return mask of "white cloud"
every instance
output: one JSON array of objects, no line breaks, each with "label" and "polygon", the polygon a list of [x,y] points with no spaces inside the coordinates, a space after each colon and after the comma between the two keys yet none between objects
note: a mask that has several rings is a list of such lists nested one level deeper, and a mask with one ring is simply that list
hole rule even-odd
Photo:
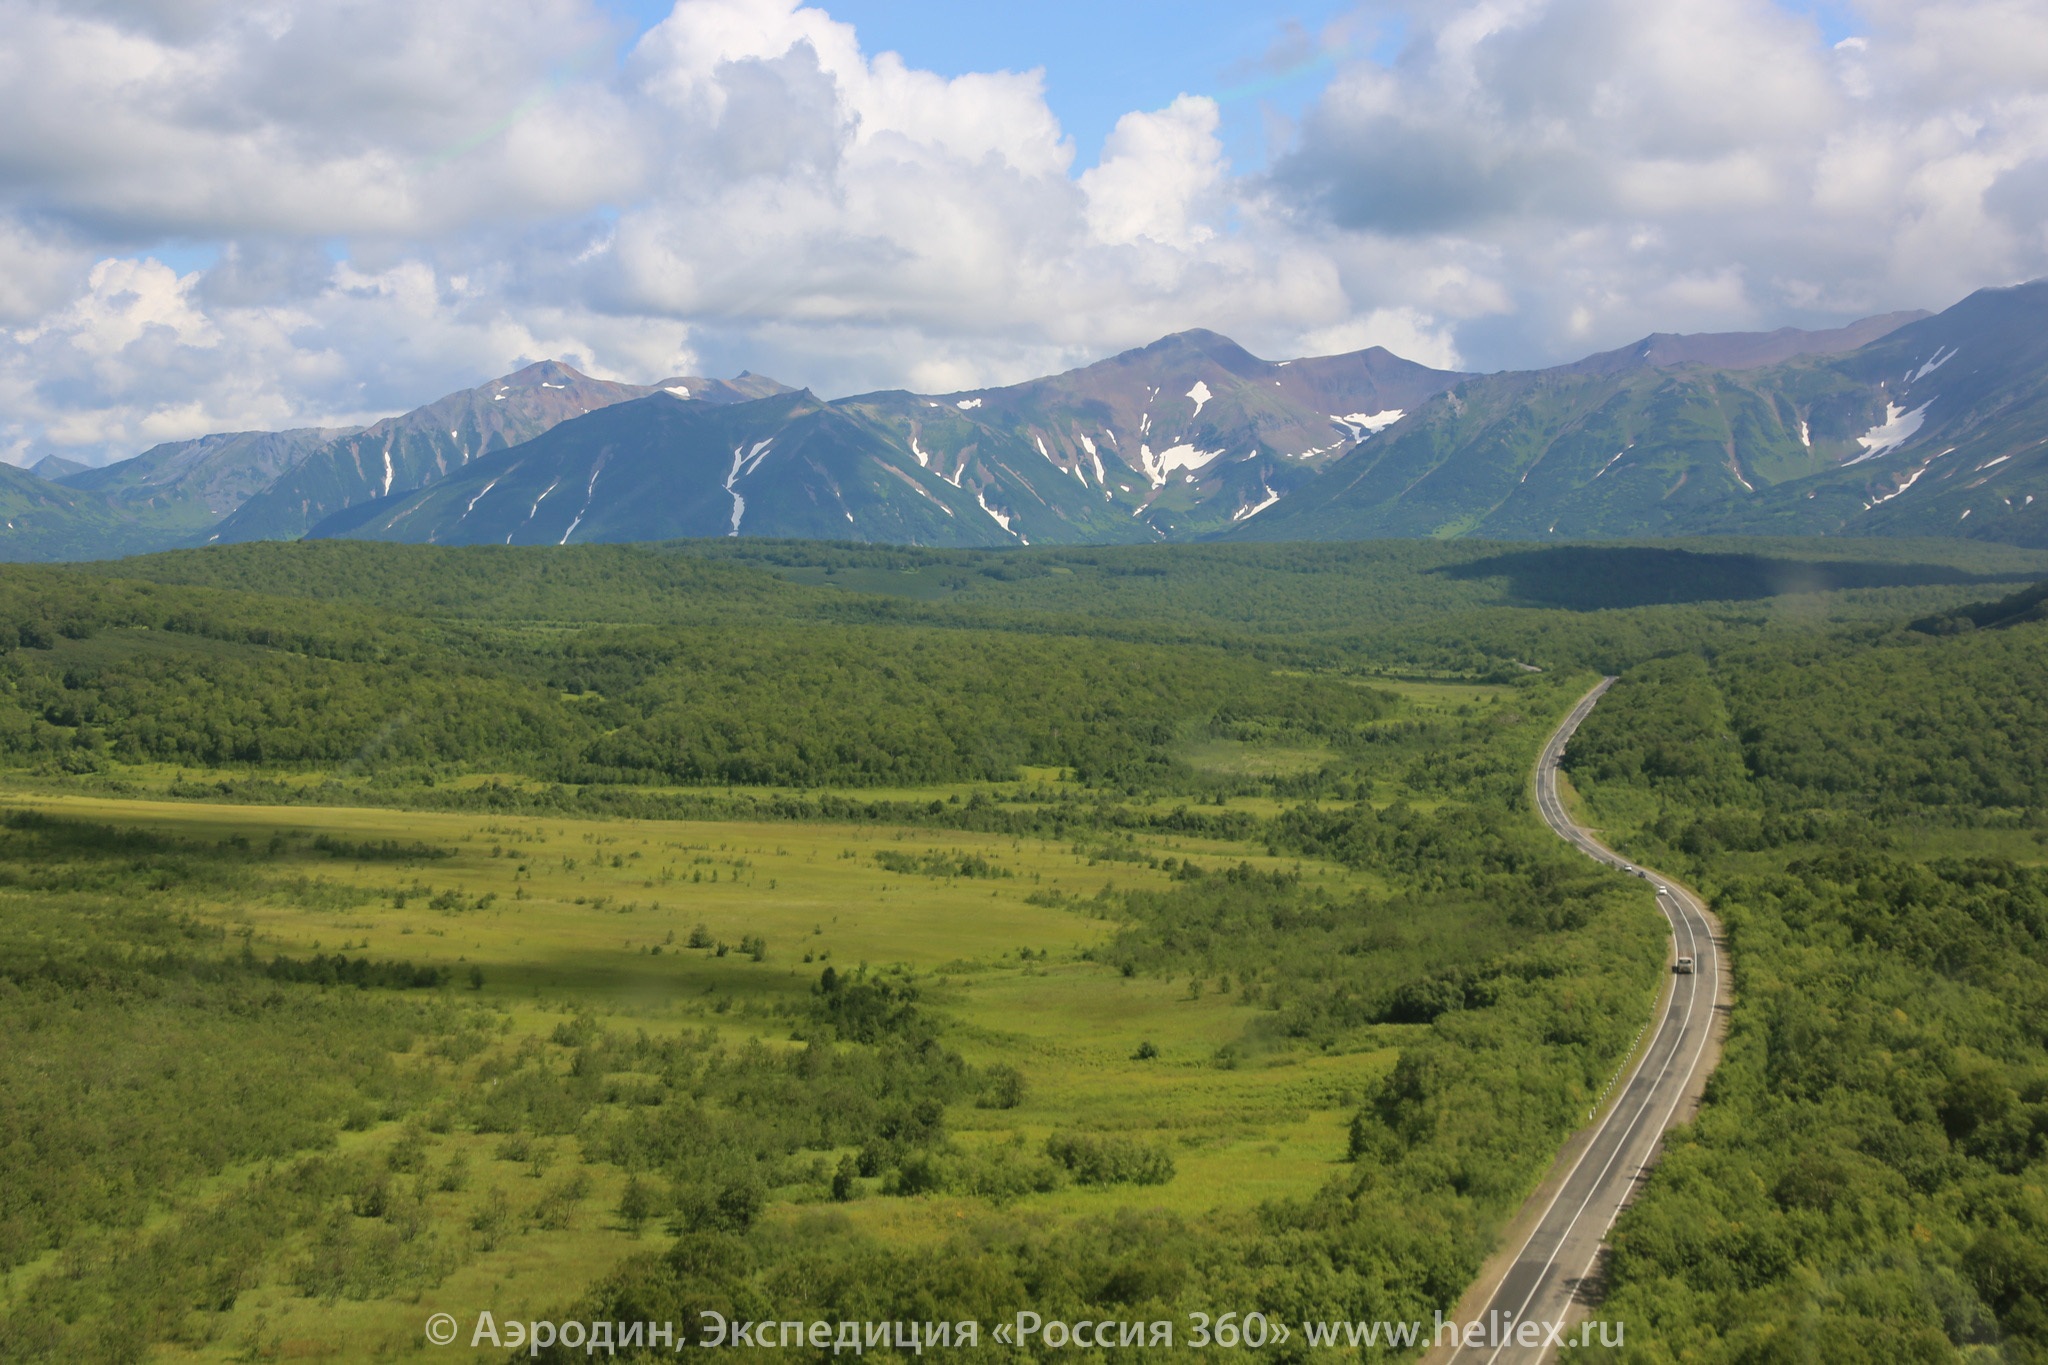
[{"label": "white cloud", "polygon": [[[1353,252],[1467,263],[1495,284],[1505,306],[1459,320],[1460,347],[1480,365],[1544,363],[1653,331],[1827,324],[1879,309],[1945,305],[1973,288],[2048,272],[2032,169],[2048,151],[2048,15],[2037,4],[1886,0],[1857,6],[1868,30],[1829,48],[1809,21],[1767,0],[1527,0],[1512,4],[1466,0],[1411,8],[1407,47],[1390,67],[1363,62],[1335,79],[1274,174],[1277,188],[1347,234],[1377,243]],[[1430,307],[1411,287],[1394,280],[1354,294],[1359,302]]]},{"label": "white cloud", "polygon": [[1216,102],[1193,94],[1120,120],[1098,165],[1079,169],[1038,70],[941,76],[864,49],[855,28],[794,0],[686,0],[623,55],[595,0],[326,0],[325,4],[0,1],[0,454],[123,456],[168,433],[360,418],[405,407],[546,354],[625,379],[747,367],[830,393],[902,384],[945,390],[1021,379],[1200,325],[1273,356],[1376,345],[1443,366],[1548,363],[1649,332],[1831,323],[1882,308],[1942,305],[1972,288],[2048,271],[2048,13],[2026,0],[1866,0],[1854,40],[1829,47],[1810,23],[1765,0],[1440,0],[1405,12],[1399,56],[1340,69],[1267,175],[1238,175],[1223,155]]},{"label": "white cloud", "polygon": [[[375,275],[337,264],[316,294],[294,306],[201,305],[199,272],[179,276],[156,260],[113,259],[92,268],[88,292],[32,327],[16,330],[0,348],[0,409],[12,414],[11,429],[0,430],[0,451],[18,460],[45,453],[133,453],[155,443],[219,431],[355,423],[370,420],[531,360],[557,356],[599,376],[641,379],[690,371],[696,362],[680,327],[664,321],[597,316],[542,305],[513,311],[488,291],[411,259]],[[67,395],[83,391],[90,402],[66,403]]]},{"label": "white cloud", "polygon": [[1100,164],[1080,176],[1079,185],[1087,200],[1086,218],[1094,240],[1116,246],[1151,242],[1179,248],[1195,247],[1213,238],[1214,230],[1195,215],[1203,200],[1217,197],[1226,173],[1216,134],[1220,115],[1213,99],[1181,95],[1166,109],[1155,113],[1135,112],[1123,115],[1110,135]]}]

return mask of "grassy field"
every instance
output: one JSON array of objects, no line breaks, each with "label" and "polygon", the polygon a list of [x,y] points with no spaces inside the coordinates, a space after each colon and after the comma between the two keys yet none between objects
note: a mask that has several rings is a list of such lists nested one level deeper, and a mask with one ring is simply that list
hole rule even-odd
[{"label": "grassy field", "polygon": [[[945,1022],[945,1041],[973,1063],[1015,1065],[1027,1081],[1022,1103],[1005,1110],[960,1107],[951,1126],[963,1148],[1039,1147],[1053,1131],[1080,1129],[1166,1142],[1178,1175],[1158,1188],[1071,1187],[1014,1200],[1017,1219],[1063,1218],[1141,1205],[1197,1215],[1312,1194],[1344,1163],[1347,1123],[1363,1089],[1394,1063],[1394,1048],[1345,1053],[1270,1047],[1226,1070],[1216,1060],[1261,1011],[1228,990],[1118,971],[1082,956],[1116,928],[1089,908],[1098,888],[1165,889],[1168,877],[1143,862],[1098,863],[1068,844],[948,831],[816,825],[517,819],[353,808],[273,807],[14,794],[4,808],[264,854],[268,892],[198,902],[192,909],[264,958],[337,953],[447,968],[445,995],[490,1020],[490,1040],[475,1058],[433,1063],[446,1078],[473,1083],[491,1059],[538,1047],[555,1053],[566,1021],[660,1036],[712,1031],[728,1046],[790,1047],[787,1014],[804,1006],[822,969],[899,971],[918,981]],[[412,1116],[344,1133],[340,1152],[380,1154],[413,1175],[432,1222],[468,1231],[460,1263],[431,1289],[371,1298],[307,1296],[288,1280],[310,1232],[278,1250],[263,1281],[165,1358],[223,1359],[250,1352],[300,1359],[403,1358],[419,1350],[418,1326],[431,1311],[539,1313],[651,1238],[617,1216],[625,1174],[578,1149],[577,1139],[463,1132]],[[823,1174],[838,1154],[819,1154],[817,1181],[777,1188],[763,1220],[798,1235],[817,1219],[894,1244],[942,1239],[979,1201],[956,1197],[827,1202]],[[1337,888],[1356,878],[1341,867],[1198,840],[1139,836],[1143,853],[1294,869]],[[262,1173],[237,1168],[179,1202],[182,1217]],[[53,1254],[8,1276],[9,1298],[61,1268]],[[890,870],[939,855],[976,875]]]}]

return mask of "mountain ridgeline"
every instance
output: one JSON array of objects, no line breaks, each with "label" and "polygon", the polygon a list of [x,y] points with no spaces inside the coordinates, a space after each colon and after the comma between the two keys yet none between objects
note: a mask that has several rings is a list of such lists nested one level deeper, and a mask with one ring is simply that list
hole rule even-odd
[{"label": "mountain ridgeline", "polygon": [[1151,542],[1221,530],[1257,514],[1461,375],[1411,364],[1381,350],[1292,362],[1263,362],[1214,333],[1192,331],[1072,373],[1006,388],[933,396],[888,391],[826,403],[807,392],[716,408],[660,392],[556,427],[542,438],[476,461],[426,488],[352,508],[313,528],[313,535],[458,543],[537,544],[743,534],[955,546]]},{"label": "mountain ridgeline", "polygon": [[0,470],[0,558],[88,558],[207,543],[312,537],[460,544],[553,544],[723,536],[822,539],[946,547],[1475,536],[1496,539],[1744,534],[1953,536],[2048,546],[2048,281],[1978,292],[1941,314],[1892,313],[1828,331],[1655,336],[1554,369],[1476,375],[1426,368],[1378,348],[1337,356],[1267,362],[1212,331],[1187,331],[1077,370],[1006,387],[924,395],[895,390],[830,400],[755,375],[631,385],[591,378],[547,361],[363,429],[232,434],[167,445],[101,470],[50,457],[32,473]]},{"label": "mountain ridgeline", "polygon": [[1750,368],[1657,362],[1653,337],[1636,361],[1619,352],[1557,369],[1483,376],[1454,386],[1242,533],[1272,539],[1471,535],[1506,538],[1722,534],[1957,535],[2038,546],[2048,539],[2048,281],[1978,292],[1941,314],[1911,320],[1841,355],[1811,354]]}]

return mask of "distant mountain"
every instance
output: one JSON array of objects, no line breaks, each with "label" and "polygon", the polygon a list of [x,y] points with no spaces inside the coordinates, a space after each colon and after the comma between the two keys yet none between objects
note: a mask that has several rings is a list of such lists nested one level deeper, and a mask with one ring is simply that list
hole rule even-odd
[{"label": "distant mountain", "polygon": [[[1658,337],[1634,363],[1586,362],[1545,371],[1501,373],[1467,380],[1425,404],[1373,446],[1346,456],[1314,483],[1236,534],[1261,540],[1470,535],[1518,537],[1740,533],[1972,535],[2037,545],[2048,539],[2048,393],[2048,281],[1976,293],[1947,311],[1894,326],[1858,349],[1739,368],[1691,362],[1657,365]],[[1735,354],[1745,360],[1769,348],[1680,337],[1663,355]]]},{"label": "distant mountain", "polygon": [[297,538],[328,517],[398,491],[429,487],[487,454],[529,441],[564,421],[616,404],[664,391],[687,401],[720,404],[751,400],[788,390],[775,381],[747,374],[730,381],[680,376],[650,387],[593,379],[558,361],[545,361],[343,436],[312,452],[225,517],[208,540],[221,542]]},{"label": "distant mountain", "polygon": [[1082,369],[1020,385],[931,396],[889,391],[824,403],[806,392],[712,410],[663,398],[641,399],[565,422],[546,435],[481,461],[405,496],[362,505],[323,521],[312,533],[457,543],[640,539],[726,534],[855,539],[949,545],[1143,541],[1219,528],[1253,516],[1460,375],[1426,368],[1379,350],[1290,362],[1261,361],[1219,334],[1197,331],[1177,335]]},{"label": "distant mountain", "polygon": [[224,433],[160,445],[130,459],[96,468],[52,454],[21,475],[39,480],[27,485],[0,475],[0,515],[0,545],[0,560],[108,557],[228,539],[296,538],[312,524],[305,518],[382,493],[388,452],[390,478],[409,489],[480,453],[529,439],[565,419],[615,402],[665,392],[709,404],[745,402],[788,390],[776,381],[745,373],[731,380],[681,377],[648,387],[595,381],[558,362],[545,362],[367,428],[309,428],[277,432]]},{"label": "distant mountain", "polygon": [[282,475],[320,449],[353,433],[357,428],[306,428],[277,432],[248,432],[219,434],[159,445],[133,458],[97,468],[81,468],[61,475],[58,481],[79,491],[103,495],[118,513],[133,518],[150,536],[160,536],[165,546],[200,536]]},{"label": "distant mountain", "polygon": [[1426,399],[1466,376],[1406,361],[1378,347],[1344,355],[1276,362],[1261,360],[1217,333],[1194,329],[1074,371],[1009,387],[929,396],[885,392],[842,402],[894,431],[917,461],[950,477],[974,464],[1024,516],[1020,535],[1073,540],[1075,527],[1100,520],[1092,515],[1040,523],[1036,517],[1064,502],[1069,478],[1110,512],[1138,523],[1127,535],[1103,529],[1109,539],[1184,538],[1253,517]]},{"label": "distant mountain", "polygon": [[53,454],[44,457],[28,468],[30,472],[43,479],[54,482],[59,481],[68,475],[89,470],[92,466],[58,455]]},{"label": "distant mountain", "polygon": [[0,561],[38,561],[87,559],[163,546],[145,535],[139,536],[133,522],[118,515],[101,497],[71,489],[16,466],[0,463]]},{"label": "distant mountain", "polygon": [[136,457],[97,468],[58,456],[47,456],[27,472],[55,488],[22,488],[7,506],[18,515],[0,519],[0,558],[22,560],[101,557],[166,549],[191,542],[310,452],[351,430],[318,428],[274,433],[251,432],[214,435],[160,445]]},{"label": "distant mountain", "polygon": [[1836,355],[1856,350],[1912,322],[1932,316],[1925,309],[1874,315],[1835,329],[1805,330],[1788,327],[1768,332],[1684,334],[1654,333],[1627,347],[1593,355],[1559,368],[1572,373],[1607,374],[1640,367],[1665,368],[1694,364],[1732,370],[1754,369],[1777,364],[1802,356]]}]

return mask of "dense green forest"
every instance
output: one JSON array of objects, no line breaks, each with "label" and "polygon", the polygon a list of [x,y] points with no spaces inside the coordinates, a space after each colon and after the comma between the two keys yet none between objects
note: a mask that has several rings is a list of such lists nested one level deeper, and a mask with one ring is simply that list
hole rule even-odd
[{"label": "dense green forest", "polygon": [[1355,747],[1383,709],[1360,683],[1391,672],[1505,680],[1533,668],[1617,670],[1646,658],[1802,633],[1817,620],[1886,621],[1955,607],[2048,564],[2027,552],[1974,544],[1709,547],[1269,546],[967,553],[761,543],[454,550],[321,542],[185,552],[91,566],[11,569],[0,585],[1,756],[72,774],[113,762],[318,769],[331,780],[395,776],[401,788],[470,771],[573,784],[880,786],[1005,778],[1022,765],[1072,768],[1129,786],[1199,790],[1174,747],[1195,731]]},{"label": "dense green forest", "polygon": [[[2039,623],[1959,634],[1923,628],[1873,630],[1647,662],[1632,670],[1583,730],[1569,764],[1591,807],[1637,856],[1687,874],[1711,895],[1727,927],[1740,988],[1729,1046],[1698,1123],[1673,1135],[1664,1166],[1616,1233],[1609,1313],[1646,1338],[1640,1359],[1948,1359],[1975,1347],[2012,1361],[2048,1360],[2048,1202],[2048,896],[2043,691],[2048,642]],[[2025,614],[1982,608],[1993,622]]]},{"label": "dense green forest", "polygon": [[1550,547],[1416,544],[937,552],[763,542],[506,550],[310,542],[0,571],[0,1031],[0,1359],[285,1358],[341,1336],[407,1355],[425,1306],[517,1300],[537,1317],[996,1320],[1016,1311],[1155,1319],[1223,1303],[1288,1319],[1424,1319],[1454,1303],[1553,1154],[1616,1075],[1661,983],[1666,931],[1640,884],[1578,857],[1536,822],[1526,784],[1541,741],[1599,670],[1623,674],[1570,752],[1572,781],[1617,841],[1706,889],[1729,927],[1739,989],[1729,1050],[1703,1109],[1618,1230],[1608,1306],[1642,1359],[1951,1358],[1973,1345],[2042,1358],[2048,1131],[2043,635],[2028,591],[2048,559],[1999,546],[1775,542]]}]

